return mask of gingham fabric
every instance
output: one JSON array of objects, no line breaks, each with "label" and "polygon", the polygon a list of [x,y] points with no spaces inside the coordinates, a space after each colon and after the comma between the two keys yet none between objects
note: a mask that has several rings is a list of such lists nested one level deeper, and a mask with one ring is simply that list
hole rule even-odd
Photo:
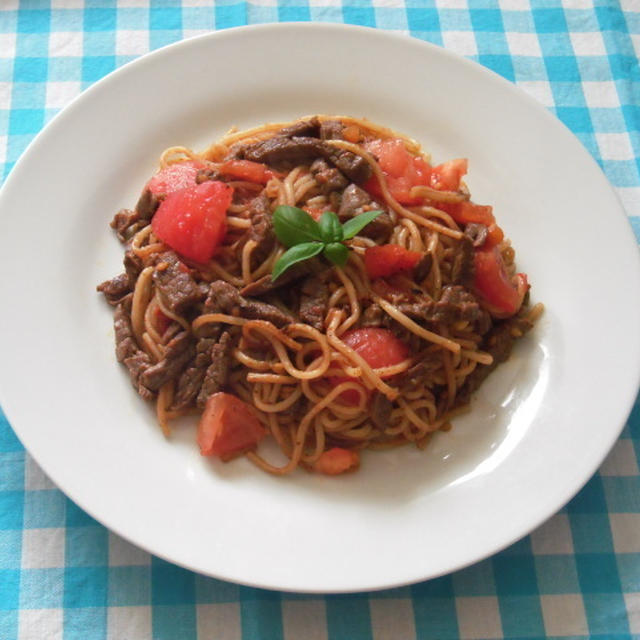
[{"label": "gingham fabric", "polygon": [[[49,481],[24,449],[0,413],[0,640],[147,640],[237,639],[294,640],[373,640],[515,638],[640,638],[640,405],[637,401],[626,429],[598,473],[569,505],[529,536],[502,553],[462,571],[409,587],[383,592],[336,596],[307,596],[257,590],[203,577],[159,560],[121,540],[82,512]],[[400,32],[443,46],[491,68],[533,96],[569,126],[603,168],[624,204],[637,237],[640,233],[640,0],[349,0],[259,0],[248,2],[229,0],[0,0],[0,163],[5,177],[35,134],[79,92],[117,67],[151,50],[186,37],[239,25],[281,21],[323,21],[351,23]]]}]

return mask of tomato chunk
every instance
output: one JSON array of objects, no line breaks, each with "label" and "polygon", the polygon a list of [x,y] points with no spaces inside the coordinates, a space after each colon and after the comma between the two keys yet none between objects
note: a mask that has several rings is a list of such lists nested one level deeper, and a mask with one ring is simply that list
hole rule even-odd
[{"label": "tomato chunk", "polygon": [[220,392],[214,394],[209,397],[198,425],[197,440],[202,456],[216,456],[225,461],[255,447],[266,436],[266,431],[248,405],[234,395]]},{"label": "tomato chunk", "polygon": [[[392,366],[406,360],[410,354],[407,345],[396,337],[391,331],[381,328],[372,327],[350,330],[341,337],[342,341],[364,359],[367,364],[375,369]],[[355,390],[347,390],[340,394],[340,398],[345,404],[356,405],[361,395]],[[346,381],[356,381],[356,379],[346,376],[331,376],[330,383],[335,386]],[[380,377],[390,377],[384,375]]]},{"label": "tomato chunk", "polygon": [[515,314],[521,306],[528,287],[526,274],[517,274],[511,281],[506,272],[504,264],[497,247],[477,249],[474,255],[474,287],[484,300],[502,316],[506,317]]},{"label": "tomato chunk", "polygon": [[463,176],[466,175],[468,168],[468,162],[466,158],[460,158],[446,162],[433,168],[430,177],[430,186],[435,189],[449,191],[458,191],[460,188],[460,183]]},{"label": "tomato chunk", "polygon": [[355,470],[359,465],[359,453],[353,450],[349,450],[339,447],[334,447],[322,453],[318,460],[313,465],[313,469],[318,472],[328,475],[337,475],[350,470]]},{"label": "tomato chunk", "polygon": [[228,160],[219,167],[220,172],[226,175],[237,179],[260,184],[265,184],[275,175],[272,171],[268,169],[266,165],[248,160]]},{"label": "tomato chunk", "polygon": [[195,161],[187,161],[173,164],[162,169],[151,178],[147,183],[146,188],[150,190],[155,196],[166,195],[190,186],[196,183],[196,177],[199,170],[205,167],[203,163]]},{"label": "tomato chunk", "polygon": [[422,256],[421,252],[411,251],[399,245],[389,244],[366,248],[364,256],[365,267],[370,278],[386,277],[398,272],[409,270],[416,266]]},{"label": "tomato chunk", "polygon": [[195,184],[170,194],[162,201],[152,220],[152,228],[155,235],[182,256],[201,263],[207,262],[214,254],[218,246],[223,240],[226,230],[226,212],[232,200],[233,188],[224,183],[216,181],[208,181],[198,185]]}]

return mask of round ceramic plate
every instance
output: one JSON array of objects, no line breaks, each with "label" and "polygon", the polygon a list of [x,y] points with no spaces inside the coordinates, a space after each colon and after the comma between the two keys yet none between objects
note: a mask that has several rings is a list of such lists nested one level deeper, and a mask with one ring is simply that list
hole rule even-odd
[{"label": "round ceramic plate", "polygon": [[[4,408],[20,439],[54,482],[85,510],[121,536],[163,558],[211,576],[267,588],[315,592],[368,590],[410,583],[452,571],[494,553],[524,535],[559,509],[593,474],[619,434],[637,391],[640,357],[639,269],[637,249],[619,202],[595,163],[565,127],[516,88],[480,66],[417,40],[366,29],[340,26],[283,24],[224,31],[172,45],[125,66],[86,91],[45,128],[15,166],[0,195],[0,301],[0,386]],[[108,224],[115,211],[134,204],[162,149],[178,143],[201,149],[233,125],[241,128],[314,113],[360,115],[418,139],[437,162],[457,157],[469,157],[468,183],[476,202],[493,204],[498,221],[515,244],[520,269],[530,274],[533,301],[543,301],[547,310],[536,328],[482,387],[469,414],[456,420],[452,432],[437,434],[425,452],[411,448],[365,453],[359,473],[333,478],[298,472],[284,479],[268,476],[243,459],[225,465],[199,456],[193,424],[177,425],[173,439],[163,438],[149,405],[138,398],[114,354],[112,312],[94,286],[121,271],[122,250]]]}]

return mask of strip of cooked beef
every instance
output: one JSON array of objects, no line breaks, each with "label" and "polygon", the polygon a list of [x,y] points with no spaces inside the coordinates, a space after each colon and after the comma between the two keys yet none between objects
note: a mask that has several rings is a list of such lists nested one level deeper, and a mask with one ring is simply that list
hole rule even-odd
[{"label": "strip of cooked beef", "polygon": [[127,209],[120,209],[115,215],[110,224],[110,225],[115,231],[118,238],[121,242],[126,242],[135,229],[129,233],[130,228],[138,222],[138,215],[135,210]]},{"label": "strip of cooked beef", "polygon": [[286,168],[290,168],[298,164],[309,164],[317,158],[322,158],[333,163],[344,174],[353,182],[361,183],[367,180],[371,174],[371,169],[368,163],[361,157],[348,151],[337,149],[326,142],[313,137],[303,136],[286,137],[276,136],[265,140],[239,147],[234,150],[236,157],[265,164]]},{"label": "strip of cooked beef", "polygon": [[195,357],[189,365],[181,374],[177,382],[172,405],[173,409],[178,410],[183,409],[191,405],[201,388],[207,369],[211,363],[212,355],[212,349],[217,341],[217,337],[210,337],[201,337],[197,340],[195,350]]},{"label": "strip of cooked beef", "polygon": [[320,126],[320,138],[323,140],[339,140],[343,139],[342,133],[344,129],[344,125],[340,121],[336,120],[327,120],[322,122]]},{"label": "strip of cooked beef", "polygon": [[324,327],[324,319],[326,315],[330,294],[329,287],[327,281],[327,271],[309,276],[304,280],[301,291],[300,306],[298,315],[302,321],[312,326],[317,330],[322,331]]},{"label": "strip of cooked beef", "polygon": [[159,199],[147,189],[145,189],[139,199],[134,210],[128,209],[122,209],[116,213],[110,225],[116,232],[117,236],[122,242],[126,242],[133,234],[141,228],[147,225],[155,213],[160,203]]},{"label": "strip of cooked beef", "polygon": [[273,229],[272,215],[270,209],[270,202],[266,195],[263,194],[253,199],[249,204],[248,211],[251,222],[251,227],[249,233],[249,239],[255,241],[256,245],[251,255],[251,265],[253,269],[257,268],[267,257],[273,249],[276,239]]},{"label": "strip of cooked beef", "polygon": [[141,376],[141,380],[142,384],[153,391],[159,390],[163,385],[179,376],[186,366],[193,358],[195,354],[195,349],[194,340],[188,331],[181,331],[169,341],[162,359],[145,370]]},{"label": "strip of cooked beef", "polygon": [[472,284],[474,276],[474,247],[473,242],[469,236],[463,235],[455,246],[451,272],[451,279],[454,284],[458,284],[468,286]]},{"label": "strip of cooked beef", "polygon": [[494,369],[509,358],[516,340],[526,334],[534,325],[524,317],[516,316],[494,325],[484,338],[480,348],[486,351],[493,357],[492,365],[478,365],[466,379],[462,386],[457,392],[454,407],[464,406],[470,401],[471,396]]},{"label": "strip of cooked beef", "polygon": [[416,265],[413,270],[413,276],[415,281],[419,283],[423,282],[429,275],[431,271],[433,264],[433,255],[430,253],[426,253],[420,259]]},{"label": "strip of cooked beef", "polygon": [[349,183],[346,177],[336,168],[329,165],[326,160],[319,158],[312,163],[310,169],[323,194],[328,194],[334,191],[342,191]]},{"label": "strip of cooked beef", "polygon": [[139,219],[146,222],[150,221],[155,214],[162,200],[147,188],[142,193],[137,202],[135,209]]},{"label": "strip of cooked beef", "polygon": [[137,279],[144,266],[142,259],[129,249],[130,250],[125,251],[123,262],[126,273],[129,279],[130,288],[133,290]]},{"label": "strip of cooked beef", "polygon": [[97,286],[97,291],[102,292],[110,305],[114,306],[120,303],[127,296],[131,293],[130,281],[128,276],[126,273],[122,273],[109,280],[103,282]]},{"label": "strip of cooked beef", "polygon": [[[373,201],[370,195],[363,189],[354,184],[350,184],[345,189],[342,195],[339,209],[337,213],[340,220],[343,223],[352,218],[368,210],[377,209],[383,209]],[[383,243],[387,241],[393,230],[394,225],[389,215],[384,211],[382,213],[359,232],[359,235],[377,240]]]},{"label": "strip of cooked beef", "polygon": [[292,317],[273,305],[263,302],[243,297],[234,286],[222,280],[212,281],[209,287],[209,293],[204,305],[204,313],[221,313],[229,315],[237,315],[245,318],[265,320],[270,322],[279,327],[285,326],[294,321]]},{"label": "strip of cooked beef", "polygon": [[295,264],[281,275],[276,281],[272,281],[270,273],[249,284],[240,290],[241,295],[257,297],[269,294],[285,286],[297,281],[310,274],[324,270],[328,268],[325,262],[317,258],[311,259]]},{"label": "strip of cooked beef", "polygon": [[166,251],[159,256],[153,275],[153,281],[162,302],[169,310],[180,315],[190,311],[188,310],[203,299],[202,292],[186,266],[173,251]]},{"label": "strip of cooked beef", "polygon": [[134,336],[130,316],[130,298],[117,305],[114,314],[114,326],[117,360],[125,365],[129,373],[133,385],[141,396],[146,399],[152,398],[153,394],[141,381],[141,376],[151,365],[151,361],[148,355],[139,349]]},{"label": "strip of cooked beef", "polygon": [[228,331],[222,333],[219,341],[213,345],[211,352],[211,363],[207,369],[200,389],[197,398],[197,403],[198,407],[203,408],[209,396],[219,391],[226,385],[231,361],[233,346],[231,335]]},{"label": "strip of cooked beef", "polygon": [[278,136],[289,137],[319,137],[321,129],[321,125],[317,117],[315,116],[307,120],[303,120],[281,129],[277,134]]},{"label": "strip of cooked beef", "polygon": [[428,348],[421,353],[417,354],[415,358],[416,362],[401,375],[401,385],[406,385],[415,387],[425,382],[426,377],[430,382],[434,373],[443,366],[441,353],[439,349]]},{"label": "strip of cooked beef", "polygon": [[363,311],[360,322],[362,327],[378,327],[389,328],[392,322],[392,318],[376,303],[372,303],[367,307]]},{"label": "strip of cooked beef", "polygon": [[378,429],[382,430],[389,426],[389,422],[393,406],[390,400],[383,394],[378,391],[376,391],[371,402],[370,409],[370,417],[372,422]]},{"label": "strip of cooked beef", "polygon": [[471,292],[467,291],[464,287],[457,285],[448,285],[443,288],[441,298],[437,301],[423,295],[414,296],[411,302],[397,302],[398,309],[406,315],[414,319],[422,320],[431,323],[443,323],[449,325],[459,321],[465,321],[473,323],[480,317],[480,305]]},{"label": "strip of cooked beef", "polygon": [[468,237],[471,241],[474,247],[479,247],[483,245],[487,237],[488,233],[488,229],[486,225],[479,223],[470,223],[466,225],[464,231],[464,235]]}]

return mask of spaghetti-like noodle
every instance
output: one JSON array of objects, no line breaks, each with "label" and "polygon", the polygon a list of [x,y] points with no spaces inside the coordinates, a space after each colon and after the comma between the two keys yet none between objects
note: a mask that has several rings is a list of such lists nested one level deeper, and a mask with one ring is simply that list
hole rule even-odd
[{"label": "spaghetti-like noodle", "polygon": [[[190,169],[193,185],[218,180],[233,188],[233,199],[226,211],[226,234],[211,261],[196,263],[159,238],[152,227],[153,216],[173,188],[148,184],[135,210],[120,211],[112,224],[126,243],[125,274],[98,286],[116,308],[115,327],[118,359],[126,365],[141,396],[155,400],[157,419],[166,435],[172,419],[202,410],[211,396],[222,391],[243,400],[282,451],[283,460],[268,461],[251,445],[238,450],[266,472],[285,475],[300,466],[318,470],[327,469],[318,462],[331,450],[381,449],[411,442],[423,448],[435,430],[449,430],[451,417],[467,406],[471,394],[498,363],[508,357],[512,342],[526,333],[542,310],[541,304],[529,308],[526,278],[515,274],[514,251],[504,238],[488,208],[473,204],[464,182],[449,179],[444,168],[433,167],[416,142],[365,120],[349,117],[316,116],[290,123],[256,127],[244,132],[232,131],[200,154],[181,146],[168,149],[161,155],[159,176],[176,165]],[[342,268],[318,258],[272,283],[270,274],[286,249],[275,238],[271,216],[280,205],[302,208],[316,218],[324,211],[335,211],[343,221],[373,209],[384,211],[380,219],[346,242],[350,258]],[[407,347],[396,360],[372,359],[352,339],[356,332],[372,328],[386,333]],[[368,261],[372,250],[385,245],[415,257],[417,264],[374,277]],[[492,277],[518,299],[517,308],[505,308],[504,295],[491,296]],[[495,260],[500,272],[487,276],[483,260]]]}]

